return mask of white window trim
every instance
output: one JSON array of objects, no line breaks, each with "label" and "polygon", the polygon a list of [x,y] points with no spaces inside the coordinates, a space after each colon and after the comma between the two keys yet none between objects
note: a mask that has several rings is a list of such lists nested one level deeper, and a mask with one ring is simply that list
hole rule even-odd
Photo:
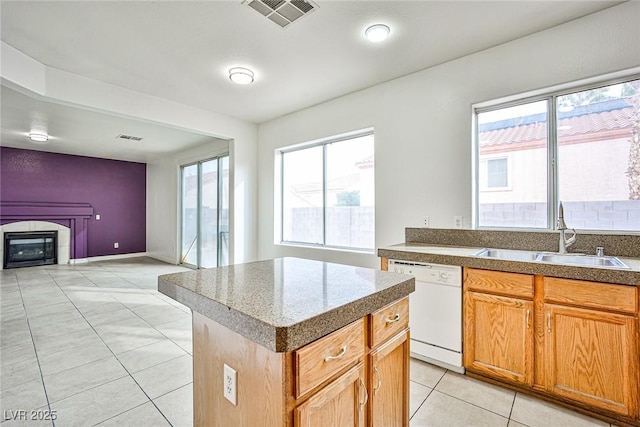
[{"label": "white window trim", "polygon": [[[283,236],[284,206],[284,165],[283,156],[288,153],[311,148],[318,146],[323,146],[370,135],[374,135],[374,128],[372,127],[322,138],[281,148],[275,150],[274,163],[274,244],[282,246],[314,248],[357,253],[375,253],[375,245],[372,249],[366,248],[335,246],[326,244],[326,219],[323,219],[323,243],[312,243],[284,240]],[[323,210],[326,210],[326,194],[323,195],[324,200],[323,205]],[[323,188],[324,183],[326,170],[323,173]],[[324,193],[326,189],[322,188]]]},{"label": "white window trim", "polygon": [[[548,228],[534,228],[534,230],[556,230],[557,218],[556,206],[558,205],[558,189],[556,172],[557,146],[556,136],[554,130],[556,126],[556,115],[555,98],[576,92],[624,82],[632,80],[640,79],[640,66],[629,69],[532,91],[477,103],[471,105],[472,129],[472,135],[471,139],[472,151],[472,228],[492,230],[498,229],[515,230],[528,230],[532,228],[522,227],[501,227],[479,226],[479,197],[480,191],[485,191],[480,187],[479,172],[479,148],[477,115],[480,113],[547,99],[549,100],[548,111],[548,148],[549,152],[548,169],[548,188],[547,192],[548,216]],[[583,230],[591,233],[608,232],[607,230],[590,230]],[[628,230],[623,233],[639,234],[635,231]],[[620,229],[614,232],[621,233]]]}]

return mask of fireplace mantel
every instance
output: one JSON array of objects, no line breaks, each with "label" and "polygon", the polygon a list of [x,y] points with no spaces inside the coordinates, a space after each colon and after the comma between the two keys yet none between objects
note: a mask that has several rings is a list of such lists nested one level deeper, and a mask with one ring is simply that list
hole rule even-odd
[{"label": "fireplace mantel", "polygon": [[26,221],[47,221],[62,225],[69,228],[71,233],[70,250],[70,259],[82,259],[87,258],[88,220],[92,218],[94,211],[92,206],[87,203],[34,202],[0,201],[0,224],[4,225],[15,222]]}]

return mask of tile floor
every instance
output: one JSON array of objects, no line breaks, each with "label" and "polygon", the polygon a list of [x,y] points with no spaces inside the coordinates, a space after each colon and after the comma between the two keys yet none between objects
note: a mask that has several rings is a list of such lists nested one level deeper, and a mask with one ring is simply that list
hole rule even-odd
[{"label": "tile floor", "polygon": [[[125,260],[94,262],[84,264],[0,270],[1,340],[0,408],[2,412],[1,427],[22,426],[192,426],[192,367],[191,316],[187,308],[157,292],[157,275],[186,269],[146,258],[133,258]],[[411,427],[434,426],[556,426],[560,427],[608,425],[602,422],[527,396],[480,382],[420,361],[411,360]],[[38,419],[55,414],[55,420]]]}]

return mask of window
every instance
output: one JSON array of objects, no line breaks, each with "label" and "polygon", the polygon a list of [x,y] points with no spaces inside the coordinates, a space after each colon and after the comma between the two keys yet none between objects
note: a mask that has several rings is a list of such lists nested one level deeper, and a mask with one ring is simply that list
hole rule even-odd
[{"label": "window", "polygon": [[610,84],[546,94],[535,99],[475,109],[476,134],[475,139],[477,177],[474,191],[476,195],[475,224],[481,227],[553,228],[557,217],[557,207],[559,200],[563,202],[566,223],[569,227],[586,230],[640,231],[640,80],[629,80]]},{"label": "window", "polygon": [[374,238],[374,139],[371,130],[350,135],[337,137],[279,151],[281,166],[281,242],[303,244],[360,250],[373,251],[375,245]]},{"label": "window", "polygon": [[510,180],[509,175],[509,167],[508,158],[504,157],[499,158],[483,159],[480,163],[480,185],[483,190],[492,190],[496,191],[508,189]]},{"label": "window", "polygon": [[487,161],[488,181],[488,188],[496,189],[499,188],[506,188],[508,185],[508,176],[507,161],[506,157],[501,159],[491,159]]}]

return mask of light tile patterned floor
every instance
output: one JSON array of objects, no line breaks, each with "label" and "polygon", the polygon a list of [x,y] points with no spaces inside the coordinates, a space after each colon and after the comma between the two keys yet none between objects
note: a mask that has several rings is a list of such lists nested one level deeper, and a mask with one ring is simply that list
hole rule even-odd
[{"label": "light tile patterned floor", "polygon": [[[192,426],[192,364],[191,315],[187,308],[157,292],[157,275],[187,270],[147,258],[135,258],[116,261],[91,262],[86,264],[15,269],[0,271],[0,293],[1,427],[22,426],[154,426]],[[411,360],[411,427],[436,426],[518,426],[543,427],[604,426],[608,424],[524,395],[483,383],[417,360]],[[19,418],[44,417],[54,412],[57,420],[23,420]]]}]

